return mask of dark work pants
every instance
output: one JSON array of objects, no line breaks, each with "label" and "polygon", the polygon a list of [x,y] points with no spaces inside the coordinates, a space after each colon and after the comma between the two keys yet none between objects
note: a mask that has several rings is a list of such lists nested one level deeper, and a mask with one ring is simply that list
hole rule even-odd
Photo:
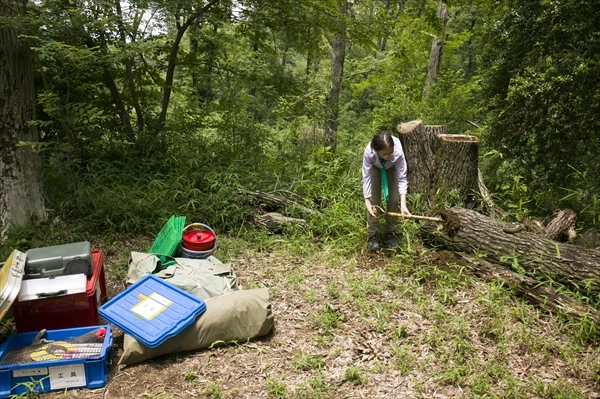
[{"label": "dark work pants", "polygon": [[[396,174],[396,167],[395,165],[384,171],[387,173],[388,189],[388,200],[385,209],[389,212],[398,212],[399,208],[399,201],[400,197],[398,187],[398,180]],[[382,198],[382,189],[381,176],[382,170],[374,166],[371,170],[371,177],[372,189],[371,204],[381,206]],[[367,216],[367,231],[368,237],[371,237],[379,232],[379,219],[372,218],[369,213]],[[385,233],[395,233],[399,219],[395,217],[385,216]]]}]

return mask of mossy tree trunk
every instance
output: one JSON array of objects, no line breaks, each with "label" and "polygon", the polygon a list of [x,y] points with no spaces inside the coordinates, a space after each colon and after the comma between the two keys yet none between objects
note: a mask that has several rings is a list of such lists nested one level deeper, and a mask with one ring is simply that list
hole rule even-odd
[{"label": "mossy tree trunk", "polygon": [[[47,216],[43,202],[39,155],[33,150],[33,146],[38,140],[37,128],[29,122],[35,119],[35,99],[31,51],[25,42],[18,37],[19,32],[15,29],[6,25],[0,28],[0,194],[0,222],[3,236],[10,226],[25,224],[31,216],[43,219]],[[22,0],[12,3],[0,2],[0,17],[11,18],[25,15],[26,1]]]}]

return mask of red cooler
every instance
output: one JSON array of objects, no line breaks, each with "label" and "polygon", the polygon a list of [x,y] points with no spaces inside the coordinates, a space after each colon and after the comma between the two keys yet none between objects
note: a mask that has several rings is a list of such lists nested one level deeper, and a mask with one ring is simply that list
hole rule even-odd
[{"label": "red cooler", "polygon": [[63,288],[59,279],[48,278],[39,280],[48,280],[48,291],[57,295],[49,297],[40,296],[42,298],[23,301],[16,299],[12,307],[17,332],[20,333],[44,329],[51,330],[99,325],[99,319],[98,308],[107,298],[105,274],[103,260],[103,252],[99,250],[92,250],[93,275],[87,280],[85,292],[70,294],[62,294]]}]

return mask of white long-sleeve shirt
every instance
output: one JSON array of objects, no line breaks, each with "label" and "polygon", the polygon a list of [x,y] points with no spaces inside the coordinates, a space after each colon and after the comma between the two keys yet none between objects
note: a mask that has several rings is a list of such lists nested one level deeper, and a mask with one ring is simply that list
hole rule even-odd
[{"label": "white long-sleeve shirt", "polygon": [[[406,174],[407,174],[407,168],[406,161],[400,141],[397,137],[392,136],[394,144],[394,151],[388,161],[386,162],[385,169],[388,169],[395,165],[398,183],[399,194],[407,194],[407,190],[408,186]],[[371,198],[372,192],[371,170],[374,166],[382,170],[382,166],[377,153],[371,146],[370,142],[365,149],[363,157],[362,175],[363,193],[365,198]]]}]

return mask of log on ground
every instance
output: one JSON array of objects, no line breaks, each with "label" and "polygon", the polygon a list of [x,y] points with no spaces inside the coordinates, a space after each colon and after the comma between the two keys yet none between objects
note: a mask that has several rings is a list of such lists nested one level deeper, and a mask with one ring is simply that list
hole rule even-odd
[{"label": "log on ground", "polygon": [[251,191],[238,188],[237,193],[243,195],[255,198],[271,206],[286,210],[294,209],[300,212],[304,215],[311,216],[319,215],[320,212],[301,204],[307,202],[304,198],[289,192],[280,190],[276,192],[271,192]]},{"label": "log on ground", "polygon": [[272,231],[280,231],[288,227],[293,226],[304,228],[308,226],[307,222],[303,219],[287,217],[275,212],[272,212],[261,215],[256,218],[256,224],[265,228]]},{"label": "log on ground", "polygon": [[600,262],[600,251],[565,243],[559,243],[526,231],[511,234],[503,231],[503,225],[493,219],[474,211],[459,207],[454,207],[440,213],[443,223],[428,222],[421,225],[420,231],[425,241],[433,245],[439,245],[451,251],[466,253],[478,253],[484,255],[487,261],[503,266],[510,265],[521,268],[535,276],[544,275],[585,295],[596,295],[600,293],[600,270],[597,266]]},{"label": "log on ground", "polygon": [[490,282],[494,281],[498,281],[511,288],[516,294],[535,305],[555,314],[560,314],[579,319],[588,319],[592,321],[597,325],[600,325],[600,312],[594,308],[578,301],[566,295],[559,293],[555,290],[539,281],[519,274],[507,269],[502,266],[493,264],[483,259],[474,259],[468,256],[461,254],[464,259],[468,261],[474,274],[478,277]]}]

